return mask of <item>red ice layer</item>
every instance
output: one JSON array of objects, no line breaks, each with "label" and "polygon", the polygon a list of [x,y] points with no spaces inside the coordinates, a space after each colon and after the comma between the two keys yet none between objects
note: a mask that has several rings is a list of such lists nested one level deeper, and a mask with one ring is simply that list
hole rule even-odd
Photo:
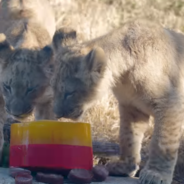
[{"label": "red ice layer", "polygon": [[17,167],[39,167],[55,169],[67,169],[80,168],[84,169],[91,170],[93,165],[93,156],[92,147],[83,146],[67,145],[58,145],[50,144],[52,145],[38,144],[32,144],[28,145],[16,145],[10,146],[10,166]]}]

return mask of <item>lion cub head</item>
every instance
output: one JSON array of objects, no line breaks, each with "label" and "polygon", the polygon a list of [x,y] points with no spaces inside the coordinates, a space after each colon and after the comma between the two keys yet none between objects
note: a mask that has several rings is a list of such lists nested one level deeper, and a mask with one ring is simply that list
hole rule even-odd
[{"label": "lion cub head", "polygon": [[[68,32],[62,33],[66,30],[60,30],[60,32],[58,31],[54,37],[53,44],[56,48],[56,52],[55,61],[56,62],[55,73],[52,80],[52,84],[54,91],[54,111],[58,118],[63,117],[73,119],[78,119],[83,113],[89,105],[94,100],[98,93],[98,87],[103,77],[104,72],[106,64],[104,51],[99,47],[90,48],[85,46],[79,45],[74,44],[71,40],[72,39],[76,40],[76,36],[74,37],[75,34],[72,34]],[[60,49],[58,49],[58,45],[60,45]],[[55,39],[56,37],[62,39]],[[69,42],[66,41],[69,40]]]},{"label": "lion cub head", "polygon": [[52,64],[52,59],[53,53],[51,48],[47,46],[40,50],[15,49],[8,43],[4,34],[0,34],[0,77],[0,86],[5,102],[5,106],[7,113],[8,113],[18,119],[24,118],[31,113],[36,102],[42,95],[49,85],[49,81]]}]

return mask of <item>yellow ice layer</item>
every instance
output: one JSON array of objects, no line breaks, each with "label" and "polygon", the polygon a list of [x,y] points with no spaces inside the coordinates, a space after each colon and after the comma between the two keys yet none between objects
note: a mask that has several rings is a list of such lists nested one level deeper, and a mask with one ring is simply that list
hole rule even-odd
[{"label": "yellow ice layer", "polygon": [[27,123],[22,123],[12,124],[11,127],[11,137],[10,144],[13,145],[37,144],[58,144],[73,145],[84,146],[88,146],[92,147],[91,133],[91,129],[90,124],[86,123],[81,123],[63,122],[47,120],[43,120],[39,121],[35,121]]}]

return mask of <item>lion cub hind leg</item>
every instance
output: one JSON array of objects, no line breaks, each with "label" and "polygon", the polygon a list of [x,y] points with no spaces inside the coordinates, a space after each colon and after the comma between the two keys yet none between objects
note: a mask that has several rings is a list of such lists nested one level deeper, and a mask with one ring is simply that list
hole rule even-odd
[{"label": "lion cub hind leg", "polygon": [[121,106],[120,104],[119,108],[120,112],[120,120],[121,118],[120,127],[120,158],[121,159],[112,161],[106,164],[106,166],[109,171],[110,175],[132,176],[134,176],[138,170],[141,158],[140,155],[141,147],[144,134],[147,129],[149,125],[149,116],[141,112],[137,109],[135,107],[125,106]]},{"label": "lion cub hind leg", "polygon": [[176,164],[179,146],[182,133],[182,123],[184,120],[184,99],[180,98],[179,100],[177,96],[177,98],[171,99],[171,97],[168,99],[159,99],[155,111],[155,126],[150,148],[149,159],[144,169],[140,172],[140,176],[139,180],[141,184],[171,184],[173,176],[174,169]]}]

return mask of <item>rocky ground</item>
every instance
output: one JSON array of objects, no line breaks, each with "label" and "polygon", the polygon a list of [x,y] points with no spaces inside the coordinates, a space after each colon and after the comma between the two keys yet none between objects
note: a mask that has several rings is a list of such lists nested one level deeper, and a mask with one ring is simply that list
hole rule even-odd
[{"label": "rocky ground", "polygon": [[[110,177],[104,182],[93,182],[90,184],[123,184],[121,183],[126,184],[137,184],[137,179],[129,178],[122,178],[114,177]],[[15,180],[11,177],[10,178],[8,169],[4,168],[0,168],[0,184],[15,184]],[[64,184],[73,184],[67,180],[65,180]],[[34,180],[33,184],[44,184],[40,182],[37,182]]]}]

